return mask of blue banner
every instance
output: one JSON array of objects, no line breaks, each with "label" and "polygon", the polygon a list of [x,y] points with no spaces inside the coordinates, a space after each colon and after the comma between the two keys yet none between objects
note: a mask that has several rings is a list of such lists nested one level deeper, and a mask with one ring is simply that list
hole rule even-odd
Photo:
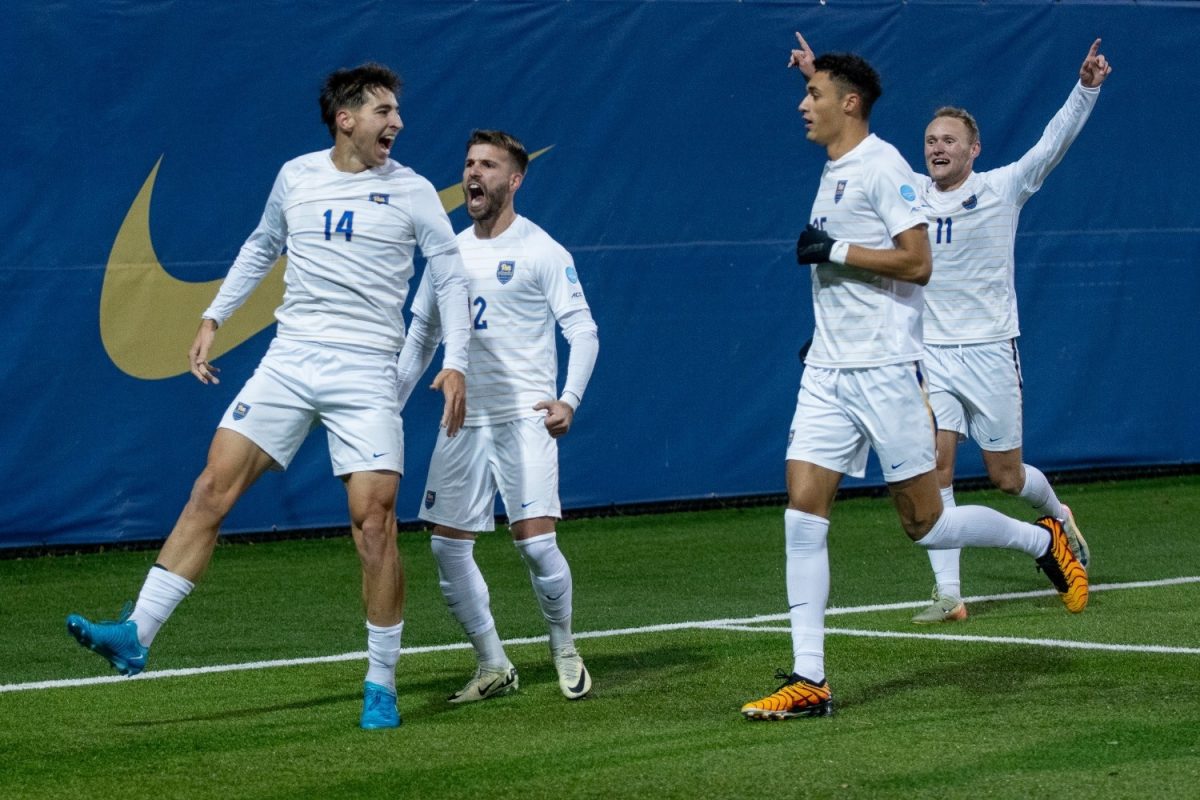
[{"label": "blue banner", "polygon": [[[1186,85],[1196,66],[1200,5],[1168,2],[637,2],[341,2],[15,2],[6,7],[0,62],[12,134],[5,160],[0,275],[7,334],[0,363],[2,397],[0,547],[159,539],[168,533],[198,474],[218,418],[265,351],[281,286],[277,272],[219,333],[221,385],[204,387],[186,373],[186,353],[203,310],[259,216],[277,170],[290,157],[330,145],[315,100],[326,73],[376,59],[403,73],[402,132],[392,153],[441,188],[456,230],[468,225],[458,188],[467,134],[475,127],[503,128],[545,153],[533,164],[516,206],[572,251],[600,329],[601,359],[573,430],[561,445],[563,502],[566,508],[782,492],[784,450],[801,368],[795,354],[813,327],[808,275],[792,256],[826,156],[806,140],[798,106],[804,82],[785,66],[797,29],[820,51],[853,50],[868,57],[882,73],[885,93],[872,115],[872,128],[921,168],[923,129],[934,107],[950,103],[972,109],[983,131],[980,170],[1008,164],[1029,148],[1066,97],[1089,45],[1099,35],[1114,69],[1085,131],[1024,212],[1017,244],[1027,459],[1046,470],[1200,461],[1200,425],[1190,407],[1200,388],[1188,343],[1200,339],[1200,230],[1191,200],[1200,170],[1191,153],[1200,115]],[[346,525],[345,493],[330,469],[323,436],[314,435],[285,475],[268,475],[238,504],[224,528],[231,533]],[[407,468],[399,503],[401,519],[415,519],[440,410],[440,396],[419,388],[406,412]],[[960,474],[981,474],[978,459],[964,451]]]}]

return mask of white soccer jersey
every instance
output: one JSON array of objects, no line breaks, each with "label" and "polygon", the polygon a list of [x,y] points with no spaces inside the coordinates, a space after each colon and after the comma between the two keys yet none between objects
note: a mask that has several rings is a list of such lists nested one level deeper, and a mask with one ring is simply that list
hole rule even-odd
[{"label": "white soccer jersey", "polygon": [[[469,348],[471,371],[467,381],[467,426],[492,425],[541,413],[533,410],[535,403],[557,397],[556,322],[572,311],[589,309],[570,254],[537,225],[520,215],[499,237],[479,239],[471,226],[457,235],[470,286],[472,327]],[[428,282],[423,280],[414,299],[412,312],[428,321],[435,341],[441,324]]]},{"label": "white soccer jersey", "polygon": [[287,245],[284,303],[276,310],[277,338],[352,345],[397,352],[403,344],[405,328],[402,314],[413,273],[413,252],[417,246],[428,259],[457,248],[451,225],[431,184],[411,169],[389,159],[385,165],[356,173],[340,172],[332,163],[330,150],[298,156],[280,168],[258,227],[246,241],[205,317],[221,323],[253,292]]},{"label": "white soccer jersey", "polygon": [[985,343],[1010,339],[1019,335],[1018,313],[1014,279],[1014,249],[1019,214],[1026,201],[1037,191],[1085,125],[1098,96],[1100,88],[1090,89],[1078,84],[1046,128],[1038,142],[1016,162],[994,170],[972,173],[961,186],[948,192],[939,191],[928,176],[922,176],[921,184],[929,220],[928,230],[934,262],[933,275],[925,290],[924,342],[937,345]]},{"label": "white soccer jersey", "polygon": [[[832,368],[870,367],[919,360],[922,353],[921,325],[922,291],[917,284],[888,278],[860,268],[826,262],[811,267],[816,332],[805,363]],[[893,146],[871,134],[846,155],[825,165],[810,220],[837,240],[875,249],[894,248],[893,238],[907,229],[926,224],[925,214],[918,206],[915,175]]]}]

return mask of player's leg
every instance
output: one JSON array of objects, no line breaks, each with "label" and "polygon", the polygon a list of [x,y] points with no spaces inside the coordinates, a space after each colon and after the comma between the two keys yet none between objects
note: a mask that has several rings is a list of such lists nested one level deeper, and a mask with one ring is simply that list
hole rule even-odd
[{"label": "player's leg", "polygon": [[366,616],[368,667],[364,685],[364,707],[360,725],[365,728],[390,728],[400,724],[396,703],[395,671],[401,647],[405,584],[397,542],[395,499],[399,484],[399,474],[390,471],[353,472],[344,479],[347,493],[352,533],[362,569],[362,593]]},{"label": "player's leg", "polygon": [[567,699],[576,700],[588,694],[592,687],[592,678],[575,645],[572,628],[573,616],[573,579],[570,567],[558,544],[557,523],[561,516],[557,443],[546,429],[541,416],[515,420],[495,427],[496,440],[491,467],[508,515],[514,543],[528,570],[533,591],[548,627],[550,652],[558,674],[560,690]]},{"label": "player's leg", "polygon": [[212,557],[221,523],[241,495],[273,464],[287,465],[311,425],[311,409],[278,382],[273,364],[277,359],[275,346],[227,410],[210,445],[206,466],[193,485],[192,493],[145,580],[135,605],[117,621],[93,623],[77,613],[68,616],[67,629],[80,643],[106,658],[121,674],[136,674],[144,668],[149,647],[158,631],[202,575]]},{"label": "player's leg", "polygon": [[475,531],[494,531],[494,501],[496,488],[487,466],[493,436],[491,426],[462,428],[453,439],[440,430],[431,461],[420,517],[434,524],[431,548],[438,570],[440,587],[448,608],[462,627],[473,647],[477,660],[476,670],[464,686],[447,697],[450,703],[466,703],[509,694],[519,688],[518,672],[505,653],[491,612],[489,588],[474,558]]},{"label": "player's leg", "polygon": [[830,514],[842,474],[863,475],[867,453],[865,439],[838,399],[841,371],[809,367],[805,368],[789,435],[786,468],[789,503],[784,515],[785,551],[785,575],[793,655],[792,672],[780,671],[776,677],[784,682],[774,693],[743,705],[741,712],[747,719],[774,720],[826,715],[832,712],[832,700],[824,666],[824,619],[830,582],[827,540]]},{"label": "player's leg", "polygon": [[1069,612],[1081,612],[1087,603],[1087,580],[1085,572],[1070,552],[1062,525],[1050,516],[1031,526],[983,506],[957,506],[944,509],[935,470],[934,437],[914,422],[924,418],[932,421],[919,378],[914,384],[893,373],[903,365],[864,370],[857,376],[862,384],[843,393],[848,406],[859,409],[865,427],[871,431],[871,442],[877,453],[896,508],[907,536],[923,546],[935,550],[970,546],[1018,549],[1030,555],[1053,582]]},{"label": "player's leg", "polygon": [[328,434],[327,438],[333,473],[343,480],[347,495],[351,529],[362,571],[362,594],[366,618],[368,665],[364,686],[364,701],[360,724],[365,729],[392,728],[402,723],[397,707],[395,672],[401,646],[405,593],[404,577],[397,541],[395,501],[404,462],[403,425],[396,393],[395,354],[353,351],[334,347],[308,346],[305,350],[305,364],[312,387],[313,403]]},{"label": "player's leg", "polygon": [[1077,614],[1086,607],[1088,596],[1087,574],[1071,552],[1062,523],[1051,517],[1044,517],[1035,524],[1023,523],[984,506],[957,506],[945,509],[935,515],[931,510],[942,507],[935,474],[931,472],[888,485],[907,534],[918,544],[929,549],[973,547],[994,547],[1019,550],[1035,558],[1037,565],[1049,578],[1069,611]]},{"label": "player's leg", "polygon": [[[957,371],[961,368],[961,348],[929,346],[922,364],[928,391],[928,400],[936,422],[936,468],[939,488],[944,508],[955,505],[953,487],[957,450],[967,431],[966,413],[961,399],[956,390]],[[967,610],[961,599],[960,552],[956,549],[926,551],[934,575],[935,583],[931,604],[914,615],[911,620],[917,624],[928,624],[966,620]]]},{"label": "player's leg", "polygon": [[1019,497],[1029,503],[1038,517],[1051,516],[1063,522],[1072,551],[1086,569],[1090,558],[1088,548],[1069,508],[1062,504],[1044,474],[1034,466],[1024,463],[1022,455],[1023,389],[1018,352],[1015,341],[1006,341],[963,348],[968,368],[962,381],[971,395],[972,410],[971,433],[982,449],[984,463],[991,482],[1005,493]]}]

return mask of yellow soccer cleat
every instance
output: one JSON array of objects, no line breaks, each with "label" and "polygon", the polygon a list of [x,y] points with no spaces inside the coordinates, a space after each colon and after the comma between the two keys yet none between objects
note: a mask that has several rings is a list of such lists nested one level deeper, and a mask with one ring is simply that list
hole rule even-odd
[{"label": "yellow soccer cleat", "polygon": [[776,679],[786,681],[777,691],[759,700],[745,704],[741,709],[742,715],[751,720],[784,720],[798,717],[827,716],[832,714],[832,700],[831,693],[827,680],[823,680],[819,684],[795,673],[789,674],[778,670]]},{"label": "yellow soccer cleat", "polygon": [[1038,520],[1035,524],[1050,533],[1050,545],[1045,554],[1035,560],[1037,565],[1046,575],[1055,587],[1068,611],[1072,613],[1080,613],[1087,607],[1089,588],[1087,571],[1073,553],[1062,522],[1048,515]]}]

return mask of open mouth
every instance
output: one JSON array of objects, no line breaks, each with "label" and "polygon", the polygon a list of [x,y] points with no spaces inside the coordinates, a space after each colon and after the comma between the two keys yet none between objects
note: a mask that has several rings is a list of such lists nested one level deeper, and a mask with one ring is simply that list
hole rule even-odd
[{"label": "open mouth", "polygon": [[932,166],[948,166],[950,162],[948,158],[939,158],[932,158],[930,162]]},{"label": "open mouth", "polygon": [[466,197],[468,206],[475,208],[482,206],[486,203],[486,192],[480,183],[472,181],[466,184]]}]

